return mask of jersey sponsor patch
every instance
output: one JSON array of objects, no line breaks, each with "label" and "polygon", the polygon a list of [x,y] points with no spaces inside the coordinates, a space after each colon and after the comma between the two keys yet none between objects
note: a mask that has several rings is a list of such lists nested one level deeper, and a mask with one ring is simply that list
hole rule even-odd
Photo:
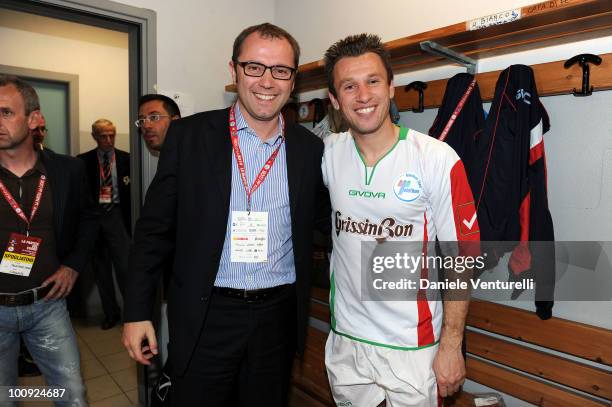
[{"label": "jersey sponsor patch", "polygon": [[337,237],[342,232],[360,235],[369,236],[376,238],[386,238],[407,237],[412,236],[414,226],[411,224],[403,224],[393,217],[387,217],[383,219],[378,223],[372,222],[368,219],[363,220],[350,217],[352,216],[344,217],[341,211],[336,211],[334,216],[335,218],[334,224]]},{"label": "jersey sponsor patch", "polygon": [[420,197],[422,190],[422,182],[415,174],[411,173],[404,173],[397,178],[394,183],[393,188],[396,197],[401,201],[407,203],[414,201]]}]

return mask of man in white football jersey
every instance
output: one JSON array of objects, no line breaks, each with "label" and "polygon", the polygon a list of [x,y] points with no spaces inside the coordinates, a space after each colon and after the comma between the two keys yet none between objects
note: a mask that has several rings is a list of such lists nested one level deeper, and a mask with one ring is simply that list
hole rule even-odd
[{"label": "man in white football jersey", "polygon": [[[461,348],[469,299],[439,301],[431,299],[420,289],[414,300],[397,301],[364,299],[363,275],[373,270],[362,269],[363,244],[367,242],[413,242],[423,248],[422,254],[427,254],[428,242],[479,242],[479,230],[473,198],[461,160],[447,144],[408,128],[393,125],[389,115],[390,101],[394,94],[393,75],[387,53],[378,36],[363,34],[348,37],[331,46],[324,55],[330,99],[334,108],[341,111],[349,126],[349,132],[330,135],[326,138],[322,167],[324,181],[330,191],[334,224],[330,300],[332,330],[326,345],[326,364],[334,398],[338,406],[373,407],[386,400],[387,406],[441,406],[441,398],[456,393],[465,379],[465,366]],[[420,265],[420,277],[427,279],[429,266]]]}]

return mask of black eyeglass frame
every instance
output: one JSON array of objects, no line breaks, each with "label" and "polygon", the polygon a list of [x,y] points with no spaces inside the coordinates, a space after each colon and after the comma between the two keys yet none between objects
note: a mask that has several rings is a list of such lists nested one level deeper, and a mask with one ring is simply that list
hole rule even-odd
[{"label": "black eyeglass frame", "polygon": [[[297,72],[297,68],[294,68],[283,65],[278,65],[268,66],[259,62],[253,61],[239,61],[235,60],[234,64],[241,66],[245,75],[252,77],[262,77],[268,69],[269,69],[273,78],[279,80],[290,80],[294,77],[296,72]],[[250,64],[256,65],[265,68],[260,75],[254,75],[247,73],[246,68],[245,67]],[[281,68],[289,70],[291,73],[288,78],[280,78],[275,76],[274,69],[276,68]]]}]

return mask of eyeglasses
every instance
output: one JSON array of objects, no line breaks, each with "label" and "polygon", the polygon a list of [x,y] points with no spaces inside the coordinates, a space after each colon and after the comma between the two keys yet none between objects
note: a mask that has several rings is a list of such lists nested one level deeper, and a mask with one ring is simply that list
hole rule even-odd
[{"label": "eyeglasses", "polygon": [[297,69],[281,65],[267,66],[263,64],[256,62],[249,61],[243,62],[235,61],[236,64],[242,67],[245,75],[253,77],[260,77],[264,75],[266,70],[269,69],[273,78],[279,80],[290,80],[293,76]]},{"label": "eyeglasses", "polygon": [[139,119],[138,119],[134,122],[137,128],[138,127],[143,127],[147,121],[152,122],[152,123],[159,122],[162,118],[166,118],[171,117],[168,115],[153,114]]}]

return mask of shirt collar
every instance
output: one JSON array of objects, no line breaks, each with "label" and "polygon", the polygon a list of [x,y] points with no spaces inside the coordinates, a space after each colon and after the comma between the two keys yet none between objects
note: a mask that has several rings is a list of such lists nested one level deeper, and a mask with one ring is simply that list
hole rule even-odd
[{"label": "shirt collar", "polygon": [[[26,171],[22,177],[27,176],[35,172],[37,172],[43,175],[47,174],[46,170],[39,153],[37,153],[37,159],[34,165],[30,170]],[[5,174],[10,175],[15,177],[15,175],[9,170],[0,165],[0,171],[3,171]]]},{"label": "shirt collar", "polygon": [[[106,152],[102,150],[99,148],[96,149],[99,159],[103,159]],[[113,157],[114,153],[114,148],[109,151],[109,154],[110,152],[109,158]]]},{"label": "shirt collar", "polygon": [[[235,112],[236,124],[239,137],[241,130],[246,130],[247,134],[257,137],[255,131],[249,127],[245,119],[240,110],[240,106],[237,102],[235,105]],[[274,145],[282,139],[282,131],[284,123],[283,115],[279,112],[279,122],[276,136],[274,136],[267,140],[265,143],[270,145]]]}]

